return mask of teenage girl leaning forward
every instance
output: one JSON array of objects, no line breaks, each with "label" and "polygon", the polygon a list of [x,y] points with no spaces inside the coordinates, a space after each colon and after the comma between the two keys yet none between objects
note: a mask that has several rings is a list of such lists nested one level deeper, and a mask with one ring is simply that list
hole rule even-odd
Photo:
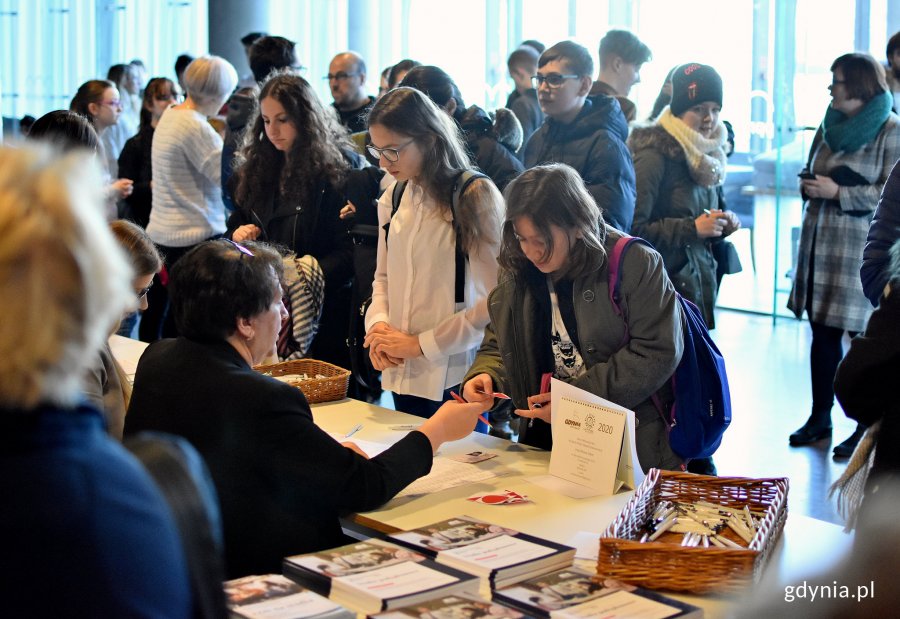
[{"label": "teenage girl leaning forward", "polygon": [[625,252],[619,275],[621,316],[616,314],[608,292],[609,258],[620,233],[605,224],[597,206],[575,170],[561,163],[528,169],[508,186],[505,195],[507,204],[499,260],[504,275],[488,299],[490,322],[475,361],[464,379],[463,397],[470,402],[492,400],[495,389],[512,397],[518,416],[532,419],[519,424],[520,442],[546,449],[552,448],[550,393],[541,393],[542,377],[547,374],[635,411],[637,419],[636,442],[641,468],[680,469],[682,461],[669,447],[665,423],[650,398],[657,392],[664,405],[673,400],[668,381],[682,356],[682,315],[659,253],[643,244],[633,244]]}]

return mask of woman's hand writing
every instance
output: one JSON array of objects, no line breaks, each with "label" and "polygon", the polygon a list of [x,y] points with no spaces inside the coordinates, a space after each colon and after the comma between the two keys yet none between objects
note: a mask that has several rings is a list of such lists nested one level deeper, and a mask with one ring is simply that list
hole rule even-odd
[{"label": "woman's hand writing", "polygon": [[722,237],[728,220],[724,212],[720,210],[714,210],[702,214],[694,220],[696,230],[698,238],[705,238]]},{"label": "woman's hand writing", "polygon": [[729,236],[741,227],[741,223],[737,214],[731,211],[723,211],[722,214],[725,220],[725,225],[723,231],[723,236]]}]

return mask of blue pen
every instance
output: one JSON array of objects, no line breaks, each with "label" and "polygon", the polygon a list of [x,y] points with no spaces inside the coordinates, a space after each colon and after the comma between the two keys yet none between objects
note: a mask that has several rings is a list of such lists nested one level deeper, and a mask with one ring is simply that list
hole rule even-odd
[{"label": "blue pen", "polygon": [[363,425],[362,424],[358,424],[352,428],[348,433],[344,435],[344,439],[350,438],[352,436],[361,429],[362,429]]}]

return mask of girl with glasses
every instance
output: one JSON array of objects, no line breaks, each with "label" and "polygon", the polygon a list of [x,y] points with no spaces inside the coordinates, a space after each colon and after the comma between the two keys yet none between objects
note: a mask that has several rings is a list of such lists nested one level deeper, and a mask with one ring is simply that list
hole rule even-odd
[{"label": "girl with glasses", "polygon": [[[235,208],[228,220],[228,236],[239,243],[250,240],[263,240],[286,247],[298,257],[310,256],[317,262],[324,279],[324,303],[317,333],[306,352],[304,342],[294,342],[292,324],[286,325],[286,337],[281,338],[279,356],[295,358],[304,355],[349,368],[350,361],[346,342],[350,313],[350,281],[353,273],[352,242],[339,215],[344,205],[343,184],[350,169],[364,165],[362,158],[354,152],[344,129],[326,109],[306,80],[290,71],[272,74],[263,84],[244,134],[244,144],[237,157],[233,176]],[[292,321],[302,318],[292,315]]]},{"label": "girl with glasses", "polygon": [[[392,214],[394,184],[387,188],[378,203],[379,226],[390,224],[388,233],[379,234],[372,302],[366,316],[366,343],[375,369],[382,371],[382,386],[393,391],[396,409],[428,418],[449,396],[448,391],[458,385],[473,358],[488,321],[487,295],[496,283],[502,199],[494,184],[487,179],[477,179],[467,187],[451,215],[452,192],[460,172],[472,166],[458,125],[422,92],[403,86],[387,93],[374,107],[368,120],[372,151],[380,156],[380,163],[397,181],[406,183],[396,212]],[[457,241],[465,255],[464,300],[457,303],[455,269]]]},{"label": "girl with glasses", "polygon": [[[107,341],[101,349],[95,364],[90,369],[85,380],[85,395],[95,406],[105,414],[108,432],[118,439],[122,438],[126,410],[131,396],[131,384],[124,370],[114,358]],[[118,220],[110,223],[109,228],[118,244],[124,252],[134,274],[132,281],[132,289],[137,302],[137,310],[141,312],[149,309],[147,296],[163,264],[160,254],[144,230],[132,222],[124,220]],[[123,323],[136,314],[128,312],[122,319]]]},{"label": "girl with glasses", "polygon": [[126,177],[119,178],[117,158],[119,152],[112,152],[104,141],[104,134],[118,123],[122,108],[119,91],[110,80],[89,80],[80,86],[70,104],[70,110],[82,115],[90,121],[98,135],[100,142],[97,152],[107,171],[111,198],[107,204],[107,218],[112,220],[117,218],[115,199],[126,199],[134,189],[132,180]]}]

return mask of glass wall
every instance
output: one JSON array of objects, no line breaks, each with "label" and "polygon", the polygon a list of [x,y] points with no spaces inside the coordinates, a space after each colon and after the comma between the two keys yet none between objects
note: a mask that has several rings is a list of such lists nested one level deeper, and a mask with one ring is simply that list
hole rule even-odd
[{"label": "glass wall", "polygon": [[[271,22],[267,31],[296,40],[305,74],[326,102],[331,100],[324,77],[333,54],[352,48],[364,54],[369,68],[367,91],[375,93],[381,69],[405,57],[442,67],[457,81],[466,102],[492,109],[502,105],[513,86],[506,73],[506,57],[524,39],[537,39],[548,45],[569,37],[585,45],[595,57],[600,38],[611,27],[629,28],[651,47],[654,58],[642,68],[642,81],[631,92],[640,119],[646,117],[669,70],[682,62],[696,61],[714,65],[725,81],[723,116],[734,126],[736,151],[729,161],[726,203],[741,216],[745,228],[732,237],[745,267],[742,273],[725,277],[720,296],[720,306],[783,315],[793,267],[800,216],[796,174],[805,162],[810,142],[829,102],[830,65],[835,57],[852,50],[868,51],[881,61],[891,25],[900,29],[898,0],[845,0],[823,4],[814,0],[734,0],[718,4],[697,0],[556,0],[456,0],[450,4],[423,0],[258,0],[257,7],[265,2]],[[209,11],[216,11],[216,0],[118,0],[0,0],[0,89],[3,117],[20,117],[66,106],[80,82],[103,75],[110,64],[142,57],[152,75],[173,75],[172,64],[179,53],[203,54],[208,48]]]},{"label": "glass wall", "polygon": [[87,80],[104,77],[110,65],[141,58],[152,76],[162,75],[174,77],[174,60],[180,53],[203,54],[208,50],[207,0],[158,1],[154,0],[123,0],[119,2],[104,0],[0,0],[0,91],[2,95],[2,114],[4,118],[21,118],[25,113],[38,117],[51,110],[66,108],[79,85]]}]

